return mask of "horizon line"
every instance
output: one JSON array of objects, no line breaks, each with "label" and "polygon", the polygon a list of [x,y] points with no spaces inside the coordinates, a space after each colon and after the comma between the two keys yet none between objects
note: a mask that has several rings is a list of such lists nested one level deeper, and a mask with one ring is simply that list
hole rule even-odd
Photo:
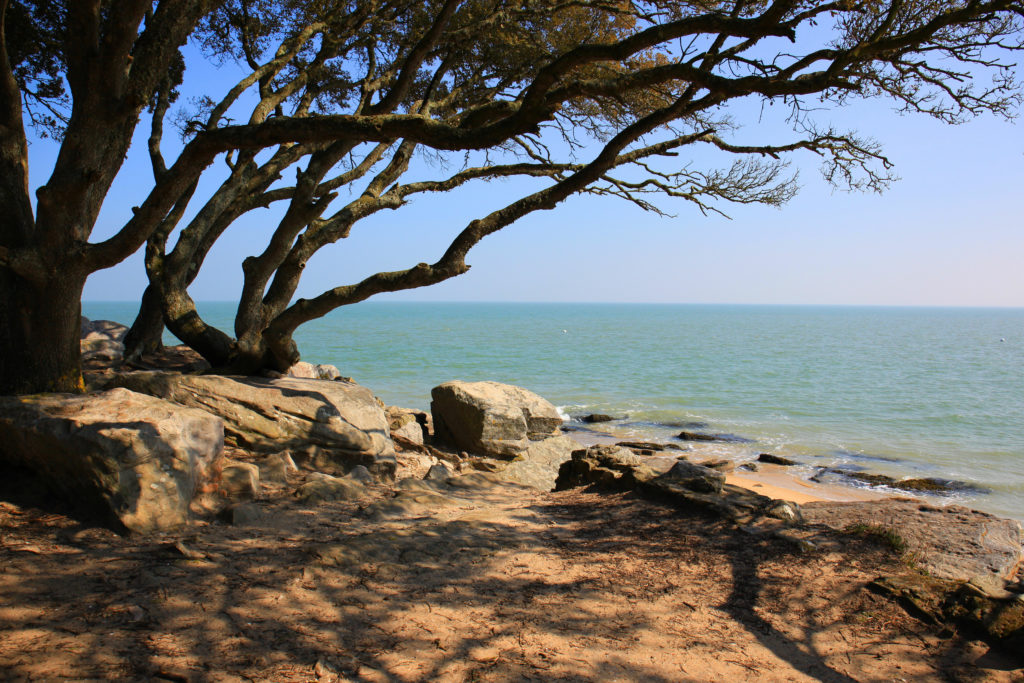
[{"label": "horizon line", "polygon": [[[635,305],[658,306],[725,306],[750,307],[864,308],[915,308],[950,309],[1024,310],[1024,305],[960,304],[922,304],[894,303],[890,304],[868,303],[787,303],[745,302],[675,302],[653,301],[616,301],[572,300],[557,301],[519,300],[408,300],[376,299],[357,303],[394,304],[465,304],[568,305]],[[139,304],[139,299],[82,299],[81,304]],[[195,304],[237,304],[237,300],[197,300]]]}]

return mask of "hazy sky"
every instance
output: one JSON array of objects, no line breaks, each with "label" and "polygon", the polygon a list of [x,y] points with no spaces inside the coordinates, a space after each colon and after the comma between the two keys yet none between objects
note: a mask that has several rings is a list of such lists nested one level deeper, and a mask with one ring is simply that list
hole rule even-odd
[{"label": "hazy sky", "polygon": [[[553,211],[536,213],[485,240],[468,255],[472,271],[441,285],[387,296],[392,299],[450,301],[551,301],[1024,306],[1024,128],[988,116],[954,128],[921,116],[898,116],[882,105],[860,106],[826,114],[822,120],[857,129],[881,141],[902,179],[883,195],[836,193],[819,178],[817,158],[809,154],[792,157],[804,189],[785,208],[722,206],[733,219],[702,215],[694,206],[678,201],[660,203],[676,217],[663,219],[617,199],[576,197]],[[452,237],[470,220],[515,198],[528,184],[504,182],[477,185],[452,196],[425,197],[398,212],[388,212],[356,226],[350,238],[316,255],[307,268],[298,295],[313,296],[327,288],[357,281],[377,270],[402,268],[438,258]],[[240,292],[242,257],[261,251],[272,224],[271,212],[252,213],[231,229],[213,251],[190,293],[197,300],[230,300]],[[144,147],[149,121],[144,121],[118,182],[106,201],[93,240],[103,239],[123,223],[151,185],[151,174]],[[140,254],[115,267],[92,275],[85,287],[85,300],[137,300],[146,282]],[[54,150],[52,143],[37,140],[31,147],[32,182],[41,183],[50,171]],[[758,123],[754,111],[747,139],[780,142],[791,140],[779,127]],[[443,169],[426,169],[429,177],[442,177]]]}]

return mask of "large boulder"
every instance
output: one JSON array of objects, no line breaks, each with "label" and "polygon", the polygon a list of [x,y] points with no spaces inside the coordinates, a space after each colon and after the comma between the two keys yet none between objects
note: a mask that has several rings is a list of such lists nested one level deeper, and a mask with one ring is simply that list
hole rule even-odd
[{"label": "large boulder", "polygon": [[172,529],[188,521],[191,498],[216,474],[224,442],[223,421],[207,413],[120,388],[95,394],[83,395],[51,394],[0,398],[0,458],[36,472],[54,492],[83,507],[109,511],[130,530],[144,532]]},{"label": "large boulder", "polygon": [[527,450],[531,441],[558,435],[562,420],[554,405],[536,394],[520,387],[488,381],[480,382],[451,381],[432,389],[431,411],[433,418],[436,438],[471,453],[496,457],[513,457]]},{"label": "large boulder", "polygon": [[227,441],[233,445],[256,451],[268,452],[316,450],[321,460],[333,460],[338,468],[346,470],[360,463],[375,471],[379,460],[393,461],[394,450],[384,412],[370,390],[352,382],[283,377],[274,379],[254,377],[197,376],[155,372],[140,372],[119,375],[108,386],[120,386],[206,411],[223,419]]}]

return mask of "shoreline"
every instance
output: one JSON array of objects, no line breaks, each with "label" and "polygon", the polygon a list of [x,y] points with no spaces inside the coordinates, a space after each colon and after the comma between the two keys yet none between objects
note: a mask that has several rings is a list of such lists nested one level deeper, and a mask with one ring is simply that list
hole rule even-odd
[{"label": "shoreline", "polygon": [[[738,486],[775,499],[785,500],[799,504],[824,501],[837,502],[851,502],[903,498],[927,501],[938,504],[962,504],[966,501],[934,497],[924,497],[905,492],[875,490],[836,483],[823,483],[808,481],[791,467],[757,462],[759,470],[755,471],[733,469],[726,472],[726,483]],[[629,440],[628,435],[573,425],[563,432],[584,446],[597,445],[614,445],[618,442]],[[658,457],[664,460],[675,459],[671,456],[656,455],[647,457],[657,463]],[[680,454],[692,455],[692,451],[681,451]],[[694,459],[695,464],[701,464],[700,460]]]}]

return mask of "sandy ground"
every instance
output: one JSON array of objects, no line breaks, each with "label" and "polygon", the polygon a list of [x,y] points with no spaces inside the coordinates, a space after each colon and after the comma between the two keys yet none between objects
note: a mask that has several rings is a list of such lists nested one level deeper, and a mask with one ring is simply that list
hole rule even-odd
[{"label": "sandy ground", "polygon": [[7,680],[334,681],[1021,681],[1024,663],[973,641],[941,636],[864,586],[880,574],[912,571],[887,549],[862,538],[811,530],[800,534],[814,549],[767,534],[748,533],[727,524],[622,495],[540,492],[513,486],[472,488],[432,498],[429,508],[371,522],[390,491],[378,488],[368,499],[301,508],[290,495],[299,479],[263,491],[260,522],[246,526],[202,522],[173,537],[126,538],[47,506],[19,485],[0,486],[0,663],[0,678]]}]

